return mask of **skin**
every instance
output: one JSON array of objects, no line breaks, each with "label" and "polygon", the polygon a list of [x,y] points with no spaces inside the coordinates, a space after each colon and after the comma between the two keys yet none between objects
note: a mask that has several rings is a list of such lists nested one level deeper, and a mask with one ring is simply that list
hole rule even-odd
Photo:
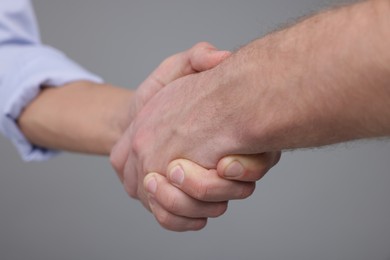
[{"label": "skin", "polygon": [[[73,82],[59,88],[44,87],[36,99],[25,108],[18,121],[20,128],[28,140],[35,145],[48,148],[83,153],[109,155],[114,145],[136,115],[148,102],[159,91],[169,82],[184,76],[213,68],[231,54],[225,51],[218,51],[208,43],[199,43],[189,50],[175,55],[166,59],[140,86],[135,92],[107,84],[100,84],[84,81]],[[208,185],[212,184],[220,191],[216,195],[210,194],[211,201],[200,198],[192,197],[169,182],[161,175],[157,174],[153,176],[166,185],[160,185],[155,197],[159,202],[169,206],[173,198],[176,204],[166,211],[170,214],[181,216],[184,220],[164,227],[173,230],[181,231],[188,230],[196,230],[204,226],[208,217],[218,217],[226,211],[228,200],[247,197],[253,192],[255,177],[249,182],[244,178],[240,181],[231,181],[219,177],[216,170],[207,171],[190,161],[178,160],[172,162],[172,166],[177,163],[184,164],[186,171],[192,172],[204,170],[207,175],[201,180],[198,175],[187,177],[185,183],[189,183],[193,189],[201,185]],[[221,164],[228,166],[233,160],[240,163],[242,168],[237,171],[254,172],[264,174],[275,162],[275,158],[266,154],[254,157],[250,156],[229,156],[221,160]],[[120,169],[116,168],[119,178],[123,183],[123,178]],[[116,153],[121,153],[121,147],[116,146]],[[243,191],[246,193],[237,194]]]},{"label": "skin", "polygon": [[[149,203],[157,219],[166,227],[183,220],[168,211],[176,206],[154,198],[167,183],[153,172],[163,173],[171,161],[177,158],[183,158],[198,164],[200,168],[189,174],[184,161],[181,165],[184,169],[183,175],[169,167],[166,175],[173,184],[173,176],[184,176],[184,182],[196,175],[207,174],[206,169],[223,169],[220,159],[230,154],[260,154],[267,152],[276,158],[279,150],[321,146],[352,140],[390,135],[390,53],[388,49],[390,42],[390,0],[373,0],[361,2],[320,13],[284,30],[280,30],[248,44],[213,69],[181,78],[171,83],[153,97],[132,122],[119,143],[118,147],[132,147],[128,150],[112,151],[111,161],[123,176],[124,184],[129,194],[140,199],[145,204]],[[208,195],[218,193],[218,189],[203,183],[195,190],[186,185],[175,184],[193,197],[211,201]],[[239,177],[247,178],[251,174],[243,173]]]}]

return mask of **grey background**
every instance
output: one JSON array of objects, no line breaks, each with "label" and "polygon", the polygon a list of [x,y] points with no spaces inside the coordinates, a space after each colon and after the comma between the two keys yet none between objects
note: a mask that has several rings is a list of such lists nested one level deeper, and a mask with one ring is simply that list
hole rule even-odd
[{"label": "grey background", "polygon": [[[199,232],[175,233],[163,230],[149,213],[137,202],[127,197],[106,158],[66,154],[44,163],[23,163],[10,143],[1,136],[0,141],[0,259],[7,259],[248,259],[372,259],[390,260],[390,156],[390,144],[388,140],[366,141],[314,150],[297,151],[285,153],[280,163],[260,182],[254,195],[247,200],[231,202],[228,212],[220,218],[211,220],[205,230]],[[196,42],[206,40],[223,49],[234,49],[267,32],[317,9],[334,4],[339,1],[303,0],[223,1],[209,0],[190,1],[186,0],[169,1],[119,0],[113,1],[93,0],[35,0],[35,5],[44,41],[64,51],[71,57],[113,84],[134,88],[167,56],[190,47]]]}]

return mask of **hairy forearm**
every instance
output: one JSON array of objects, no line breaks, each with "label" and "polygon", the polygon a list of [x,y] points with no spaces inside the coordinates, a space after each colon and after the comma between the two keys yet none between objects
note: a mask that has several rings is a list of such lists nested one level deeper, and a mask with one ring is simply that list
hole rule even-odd
[{"label": "hairy forearm", "polygon": [[30,142],[41,147],[86,153],[108,155],[115,143],[129,124],[134,114],[133,94],[132,91],[108,85],[83,81],[79,81],[57,88],[44,88],[35,100],[28,105],[21,115],[18,121],[20,128]]},{"label": "hairy forearm", "polygon": [[[303,21],[287,29],[276,32],[249,44],[233,55],[231,59],[215,71],[220,74],[217,78],[225,78],[224,85],[241,89],[235,98],[245,100],[241,107],[244,115],[238,118],[240,129],[235,129],[245,140],[239,140],[249,147],[241,152],[253,152],[253,144],[257,142],[257,151],[287,149],[320,146],[354,139],[384,136],[390,136],[390,1],[376,0],[360,3],[324,12]],[[243,124],[246,128],[242,129]]]}]

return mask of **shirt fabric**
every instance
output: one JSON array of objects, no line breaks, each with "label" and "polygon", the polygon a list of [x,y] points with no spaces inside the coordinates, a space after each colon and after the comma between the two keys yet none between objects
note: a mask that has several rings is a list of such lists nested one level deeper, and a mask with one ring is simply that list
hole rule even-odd
[{"label": "shirt fabric", "polygon": [[101,82],[100,78],[90,73],[68,58],[61,52],[41,43],[38,29],[31,2],[28,0],[1,0],[0,7],[0,131],[13,142],[23,159],[27,161],[48,159],[58,152],[32,145],[25,137],[20,130],[16,122],[24,107],[30,103],[39,93],[42,85],[58,87],[70,82],[80,80],[87,80],[97,82]]}]

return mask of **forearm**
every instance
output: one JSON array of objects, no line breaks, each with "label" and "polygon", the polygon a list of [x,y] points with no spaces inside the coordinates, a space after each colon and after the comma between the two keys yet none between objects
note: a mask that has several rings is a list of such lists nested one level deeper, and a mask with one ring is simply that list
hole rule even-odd
[{"label": "forearm", "polygon": [[29,141],[34,144],[42,147],[77,152],[108,155],[112,147],[129,124],[134,114],[133,94],[132,91],[112,86],[83,81],[78,81],[59,88],[44,88],[38,96],[23,112],[18,121],[20,128]]},{"label": "forearm", "polygon": [[[251,148],[255,142],[258,149],[267,151],[296,148],[320,146],[354,139],[376,137],[390,135],[390,48],[390,1],[368,1],[325,12],[303,21],[292,27],[274,33],[252,43],[238,51],[232,58],[217,70],[220,78],[227,78],[228,86],[237,87],[241,89],[236,98],[247,99],[242,107],[244,116],[239,118],[240,134],[245,140],[239,140]],[[240,150],[253,153],[253,149]],[[247,128],[242,130],[243,124]]]}]

